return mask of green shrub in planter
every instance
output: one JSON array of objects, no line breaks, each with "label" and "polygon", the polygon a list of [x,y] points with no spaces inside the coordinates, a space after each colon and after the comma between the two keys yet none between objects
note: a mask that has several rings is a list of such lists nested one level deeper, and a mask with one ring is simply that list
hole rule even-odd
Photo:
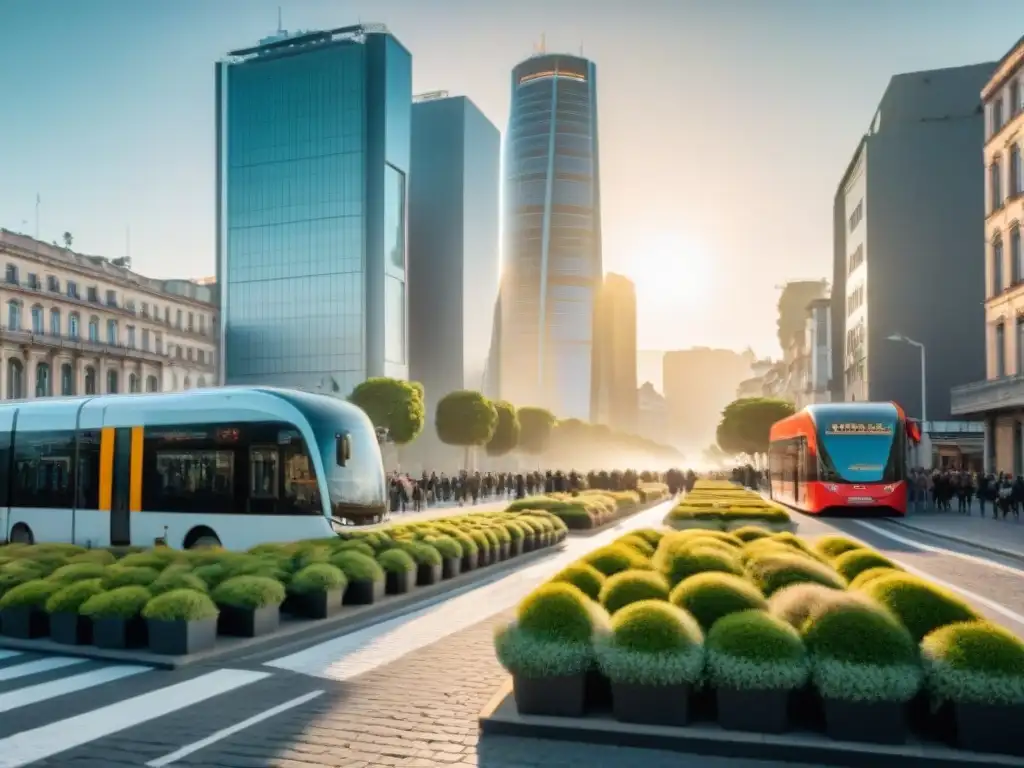
[{"label": "green shrub in planter", "polygon": [[815,686],[824,698],[843,701],[866,702],[907,702],[917,693],[921,682],[921,671],[916,644],[906,629],[885,609],[868,604],[835,602],[804,626],[803,639],[812,659],[812,675]]},{"label": "green shrub in planter", "polygon": [[290,571],[299,569],[309,562],[316,561],[300,556],[297,560],[293,558],[288,564],[283,564],[280,560],[267,556],[255,556],[243,554],[227,558],[222,563],[225,580],[240,576],[254,576],[266,578],[282,582],[287,582],[290,576]]},{"label": "green shrub in planter", "polygon": [[850,551],[859,550],[864,548],[864,544],[844,536],[834,535],[827,535],[816,540],[813,546],[813,549],[828,560],[833,560]]},{"label": "green shrub in planter", "polygon": [[859,549],[846,552],[835,559],[833,563],[834,567],[847,581],[851,581],[861,573],[873,568],[883,567],[895,569],[896,565],[892,561],[876,552],[866,549]]},{"label": "green shrub in planter", "polygon": [[[368,543],[363,541],[349,541],[342,542],[334,548],[334,552],[350,551],[354,551],[371,558],[375,556],[375,548]],[[389,545],[394,544],[389,539]]]},{"label": "green shrub in planter", "polygon": [[44,551],[32,552],[21,559],[26,563],[30,563],[32,567],[38,571],[41,577],[45,577],[49,575],[60,567],[66,564],[66,560],[65,556]]},{"label": "green shrub in planter", "polygon": [[181,559],[181,554],[165,548],[162,552],[154,549],[149,552],[137,553],[130,554],[123,557],[117,562],[117,565],[128,568],[150,568],[159,571],[161,571],[175,560]]},{"label": "green shrub in planter", "polygon": [[409,553],[403,549],[399,548],[393,548],[382,552],[376,557],[376,561],[386,573],[408,573],[416,570],[417,563]]},{"label": "green shrub in planter", "polygon": [[[357,581],[382,581],[384,577],[383,571],[375,559],[359,552],[353,551],[342,551],[334,554],[331,559],[331,563],[342,570],[350,582]],[[415,556],[409,553],[415,559]]]},{"label": "green shrub in planter", "polygon": [[623,571],[634,569],[649,569],[651,566],[647,558],[638,552],[626,546],[612,544],[595,550],[584,557],[583,561],[595,568],[607,577]]},{"label": "green shrub in planter", "polygon": [[0,599],[0,611],[20,608],[43,609],[48,599],[61,589],[63,585],[43,579],[38,579],[25,582],[7,591]]},{"label": "green shrub in planter", "polygon": [[670,585],[674,587],[686,579],[699,573],[710,572],[728,573],[739,576],[743,572],[736,558],[716,547],[703,546],[699,544],[693,547],[663,550],[659,549],[658,567],[660,572],[668,579]]},{"label": "green shrub in planter", "polygon": [[664,535],[664,532],[653,528],[645,528],[634,530],[630,535],[641,537],[656,549]]},{"label": "green shrub in planter", "polygon": [[58,590],[46,600],[45,609],[49,614],[66,613],[78,613],[81,606],[90,598],[104,591],[100,579],[95,578],[90,580],[81,580],[60,585]]},{"label": "green shrub in planter", "polygon": [[92,563],[102,565],[111,565],[118,561],[116,558],[109,550],[101,549],[94,549],[68,557],[67,564]]},{"label": "green shrub in planter", "polygon": [[29,561],[16,560],[0,567],[0,597],[11,589],[24,583],[44,577],[44,572]]},{"label": "green shrub in planter", "polygon": [[790,532],[779,532],[771,535],[770,540],[783,544],[816,560],[825,560],[825,558],[818,553],[802,539]]},{"label": "green shrub in planter", "polygon": [[133,567],[117,564],[106,567],[102,578],[104,588],[110,590],[127,586],[140,586],[147,587],[157,579],[161,573],[157,570],[147,567]]},{"label": "green shrub in planter", "polygon": [[929,692],[940,701],[994,705],[1024,705],[1024,643],[1008,630],[985,621],[969,621],[944,626],[927,635],[920,645]]},{"label": "green shrub in planter", "polygon": [[811,582],[804,582],[790,585],[775,592],[769,600],[769,613],[787,623],[799,631],[812,619],[830,606],[838,602],[859,602],[871,604],[868,599],[856,593],[843,591]]},{"label": "green shrub in planter", "polygon": [[64,565],[56,570],[47,577],[48,580],[62,584],[69,584],[83,580],[102,579],[107,573],[105,566],[98,563],[83,562]]},{"label": "green shrub in planter", "polygon": [[772,554],[753,558],[747,562],[747,571],[751,579],[764,595],[770,597],[779,590],[793,584],[809,582],[839,590],[844,589],[846,585],[843,579],[828,566],[805,556],[792,554]]},{"label": "green shrub in planter", "polygon": [[768,604],[763,595],[748,581],[740,577],[727,573],[706,572],[694,575],[682,580],[672,591],[669,598],[671,603],[687,611],[694,617],[705,632],[709,630],[723,617],[733,613],[754,610],[767,610]]},{"label": "green shrub in planter", "polygon": [[876,579],[886,576],[903,572],[900,570],[887,567],[876,567],[863,571],[850,581],[848,589],[853,590],[860,590]]},{"label": "green shrub in planter", "polygon": [[142,610],[152,597],[150,592],[145,587],[136,585],[129,585],[102,592],[86,600],[79,608],[79,613],[95,620],[108,619],[128,620],[139,616]]},{"label": "green shrub in planter", "polygon": [[227,579],[220,584],[212,591],[211,596],[216,604],[249,610],[256,610],[272,606],[278,606],[283,602],[286,596],[285,587],[279,582],[266,577],[243,575]]},{"label": "green shrub in planter", "polygon": [[744,545],[739,554],[740,561],[745,565],[754,560],[765,557],[778,556],[800,557],[806,560],[814,560],[801,550],[789,546],[769,536],[764,538],[752,540]]},{"label": "green shrub in planter", "polygon": [[461,545],[454,537],[443,535],[430,537],[425,541],[428,545],[434,548],[442,559],[461,559],[464,553]]},{"label": "green shrub in planter", "polygon": [[640,536],[633,534],[629,534],[618,539],[615,543],[623,546],[627,546],[635,550],[645,557],[652,558],[656,548]]},{"label": "green shrub in planter", "polygon": [[169,591],[152,598],[142,609],[142,618],[147,622],[149,648],[152,652],[170,655],[185,655],[208,649],[215,646],[220,610],[210,597],[204,592],[184,588]]},{"label": "green shrub in planter", "polygon": [[646,600],[668,600],[669,586],[665,577],[658,573],[648,570],[629,570],[618,573],[607,578],[602,587],[599,596],[600,603],[612,616],[629,604]]},{"label": "green shrub in planter", "polygon": [[920,642],[926,635],[943,626],[980,619],[978,615],[966,602],[949,592],[920,578],[904,573],[895,573],[870,581],[861,591],[894,614],[907,629],[916,642]]},{"label": "green shrub in planter", "polygon": [[186,570],[180,570],[172,566],[164,571],[158,578],[148,586],[152,595],[160,595],[174,590],[189,589],[203,593],[208,592],[208,584],[202,579],[193,573]]},{"label": "green shrub in planter", "polygon": [[602,588],[606,582],[606,578],[603,573],[587,563],[577,562],[568,566],[556,574],[550,581],[555,582],[565,582],[571,584],[579,589],[592,600],[598,600]]},{"label": "green shrub in planter", "polygon": [[144,618],[167,622],[180,621],[190,622],[201,621],[216,618],[219,613],[217,606],[211,598],[205,593],[185,588],[169,591],[154,597],[147,602],[143,608],[141,614]]},{"label": "green shrub in planter", "polygon": [[311,563],[294,574],[287,587],[287,593],[299,595],[333,591],[342,591],[348,583],[344,574],[339,568],[328,563]]},{"label": "green shrub in planter", "polygon": [[769,537],[772,534],[764,529],[753,525],[747,525],[731,531],[731,534],[745,543]]},{"label": "green shrub in planter", "polygon": [[400,548],[411,556],[417,565],[440,566],[442,562],[442,556],[436,547],[423,541],[401,542]]},{"label": "green shrub in planter", "polygon": [[744,542],[733,534],[724,531],[705,529],[691,529],[680,531],[670,532],[663,537],[659,546],[691,545],[698,542],[705,543],[708,539],[727,545],[733,549],[741,549]]},{"label": "green shrub in planter", "polygon": [[194,568],[192,573],[206,583],[209,588],[214,588],[227,577],[224,566],[218,563],[209,563]]},{"label": "green shrub in planter", "polygon": [[810,662],[799,634],[788,624],[759,609],[729,614],[717,622],[707,634],[705,643],[708,678],[713,685],[738,690],[794,690],[805,684],[810,674]]}]

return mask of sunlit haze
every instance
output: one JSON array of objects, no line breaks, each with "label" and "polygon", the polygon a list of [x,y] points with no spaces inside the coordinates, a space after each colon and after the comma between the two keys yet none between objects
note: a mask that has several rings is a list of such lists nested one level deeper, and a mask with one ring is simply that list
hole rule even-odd
[{"label": "sunlit haze", "polygon": [[704,344],[776,354],[774,285],[789,279],[826,277],[831,270],[831,205],[836,184],[890,77],[895,73],[993,60],[1009,47],[1020,30],[987,23],[1020,11],[1016,0],[990,0],[979,5],[947,0],[922,3],[731,0],[720,2],[648,0],[627,3],[574,0],[481,3],[474,0],[221,0],[90,0],[4,0],[0,20],[10,35],[0,51],[0,80],[8,107],[1,148],[0,225],[34,234],[36,194],[40,195],[39,232],[47,242],[73,231],[76,250],[116,257],[130,248],[136,270],[157,276],[205,276],[214,272],[213,63],[229,50],[255,43],[275,29],[280,5],[285,29],[314,29],[371,20],[385,23],[413,53],[414,91],[443,90],[471,97],[504,132],[509,108],[509,71],[545,37],[547,50],[582,51],[598,65],[604,269],[630,275],[638,284],[640,349],[672,349]]}]

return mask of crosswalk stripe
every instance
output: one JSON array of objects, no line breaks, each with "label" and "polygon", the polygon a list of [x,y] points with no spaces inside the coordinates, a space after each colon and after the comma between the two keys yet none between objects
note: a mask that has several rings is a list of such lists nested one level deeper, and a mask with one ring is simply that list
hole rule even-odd
[{"label": "crosswalk stripe", "polygon": [[126,729],[158,718],[269,677],[271,673],[243,670],[221,669],[179,683],[164,687],[75,716],[22,732],[0,740],[0,768],[19,768]]},{"label": "crosswalk stripe", "polygon": [[54,656],[38,659],[21,664],[11,666],[0,669],[0,682],[52,671],[79,664],[85,663],[88,659],[82,658]]},{"label": "crosswalk stripe", "polygon": [[147,672],[152,671],[151,667],[125,665],[118,665],[98,669],[18,689],[0,694],[0,713],[39,703],[46,700]]},{"label": "crosswalk stripe", "polygon": [[0,661],[5,660],[23,655],[21,651],[10,650],[6,649],[0,649]]}]

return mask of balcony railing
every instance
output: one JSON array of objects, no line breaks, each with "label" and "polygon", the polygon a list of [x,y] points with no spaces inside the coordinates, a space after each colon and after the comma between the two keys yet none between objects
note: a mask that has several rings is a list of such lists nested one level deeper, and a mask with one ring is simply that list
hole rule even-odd
[{"label": "balcony railing", "polygon": [[43,347],[55,350],[64,350],[81,354],[99,354],[130,359],[142,360],[153,363],[168,363],[168,358],[164,355],[120,345],[113,345],[81,338],[76,338],[46,334],[37,334],[27,330],[16,330],[0,326],[0,338],[19,344],[27,344],[37,347]]},{"label": "balcony railing", "polygon": [[955,416],[964,416],[983,413],[988,411],[1007,408],[1024,408],[1024,375],[1016,375],[975,382],[951,388],[951,413]]}]

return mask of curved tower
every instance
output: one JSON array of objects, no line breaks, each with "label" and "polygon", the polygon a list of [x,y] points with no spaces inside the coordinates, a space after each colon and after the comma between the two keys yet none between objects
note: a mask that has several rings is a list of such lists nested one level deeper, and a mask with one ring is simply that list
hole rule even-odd
[{"label": "curved tower", "polygon": [[551,409],[558,417],[590,420],[597,387],[594,356],[594,307],[602,276],[596,81],[596,67],[584,58],[561,54],[540,54],[521,63],[512,71],[510,120],[505,148],[505,241],[502,283],[501,364],[501,396],[517,405],[539,405]]}]

